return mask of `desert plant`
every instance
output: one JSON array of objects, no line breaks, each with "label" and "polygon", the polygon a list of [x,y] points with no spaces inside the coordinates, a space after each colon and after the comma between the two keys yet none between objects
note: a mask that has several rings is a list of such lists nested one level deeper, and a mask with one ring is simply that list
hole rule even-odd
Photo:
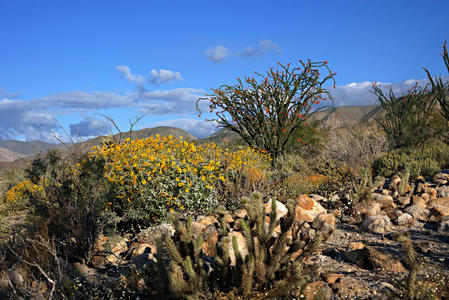
[{"label": "desert plant", "polygon": [[[283,154],[296,129],[302,129],[310,125],[309,118],[311,114],[313,104],[317,104],[331,95],[322,87],[328,80],[333,80],[335,85],[334,75],[328,67],[327,62],[311,62],[310,60],[306,63],[300,61],[300,67],[291,67],[291,63],[284,65],[279,63],[277,70],[270,69],[265,75],[255,73],[261,80],[257,80],[252,77],[246,77],[242,80],[238,78],[235,85],[223,85],[204,98],[200,98],[197,102],[197,107],[199,111],[199,102],[203,100],[209,101],[209,107],[211,112],[215,111],[216,117],[210,120],[217,122],[219,126],[223,127],[240,135],[248,144],[265,150],[275,158]],[[324,68],[329,74],[322,79],[320,72]],[[297,142],[303,142],[297,136]]]},{"label": "desert plant", "polygon": [[411,198],[411,194],[412,196],[415,185],[413,182],[409,187],[409,184],[408,184],[410,177],[410,170],[408,169],[406,169],[403,173],[399,175],[401,180],[398,184],[397,189],[398,192],[400,196],[405,196],[409,191],[409,195]]},{"label": "desert plant", "polygon": [[449,146],[441,141],[429,141],[429,142],[420,146],[394,150],[378,158],[373,162],[372,167],[374,176],[390,177],[395,174],[399,174],[409,170],[410,174],[410,179],[414,179],[418,176],[431,176],[440,171],[440,170],[449,166]]},{"label": "desert plant", "polygon": [[330,132],[322,148],[321,154],[325,159],[343,162],[350,166],[357,167],[369,166],[371,161],[381,155],[388,149],[387,140],[384,134],[373,128],[360,128],[356,129],[337,129]]},{"label": "desert plant", "polygon": [[373,185],[372,180],[372,173],[370,168],[366,167],[359,169],[357,173],[353,178],[351,182],[352,184],[351,188],[349,192],[351,202],[348,204],[354,205],[360,202],[369,201],[372,197],[371,193],[371,189]]},{"label": "desert plant", "polygon": [[209,212],[217,207],[221,192],[220,188],[225,181],[234,182],[244,168],[250,167],[263,173],[265,168],[269,168],[269,159],[267,155],[249,147],[238,148],[233,150],[216,146],[213,142],[199,145],[170,136],[164,138],[157,135],[146,139],[125,140],[123,144],[112,144],[94,148],[88,155],[92,158],[105,160],[105,177],[112,187],[110,200],[105,208],[108,214],[118,216],[124,225],[134,224],[138,226],[145,226],[163,221],[171,211],[197,214]]},{"label": "desert plant", "polygon": [[[432,92],[439,104],[441,109],[441,112],[445,119],[449,121],[449,80],[444,81],[442,77],[437,77],[433,78],[428,70],[424,68],[425,72],[426,72],[432,87]],[[443,53],[441,53],[443,60],[449,75],[449,57],[447,48],[445,40],[443,47]]]},{"label": "desert plant", "polygon": [[[173,220],[176,232],[173,237],[163,236],[158,243],[158,268],[164,283],[162,293],[169,291],[170,296],[194,299],[211,297],[213,295],[241,296],[247,298],[263,292],[266,297],[274,297],[289,296],[291,292],[301,290],[310,278],[307,273],[303,264],[305,258],[313,253],[321,241],[329,236],[330,232],[318,231],[315,236],[311,236],[304,222],[299,223],[294,220],[294,206],[290,202],[287,206],[288,214],[276,222],[276,201],[272,201],[271,211],[268,223],[265,219],[265,207],[260,193],[254,193],[251,198],[244,199],[249,216],[248,220],[239,219],[248,252],[247,256],[242,254],[242,244],[238,242],[235,234],[230,239],[229,230],[224,223],[218,231],[217,256],[210,258],[206,257],[201,247],[203,242],[203,237],[193,238],[191,220],[184,224],[175,218]],[[164,253],[168,254],[169,260],[168,267],[164,261]],[[276,228],[280,224],[280,231],[274,235]]]},{"label": "desert plant", "polygon": [[431,139],[440,137],[447,131],[447,125],[436,109],[436,100],[427,89],[427,87],[419,87],[418,83],[405,94],[399,97],[394,94],[392,86],[389,90],[387,95],[378,85],[374,84],[372,92],[377,96],[379,104],[382,110],[382,115],[375,119],[383,129],[387,135],[388,140],[391,146],[396,149],[398,148],[416,145],[420,145]]}]

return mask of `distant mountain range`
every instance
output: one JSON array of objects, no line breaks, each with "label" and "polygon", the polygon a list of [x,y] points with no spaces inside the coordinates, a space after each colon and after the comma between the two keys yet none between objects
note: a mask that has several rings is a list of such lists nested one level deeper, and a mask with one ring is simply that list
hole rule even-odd
[{"label": "distant mountain range", "polygon": [[[4,140],[0,142],[0,171],[14,167],[20,167],[24,165],[35,155],[39,153],[44,153],[51,149],[62,149],[73,146],[69,143],[65,145],[57,144],[52,144],[41,141],[30,141],[30,142],[11,140]],[[342,107],[330,108],[315,113],[312,118],[318,120],[322,120],[323,126],[330,129],[341,128],[349,128],[361,124],[369,123],[373,121],[373,117],[379,114],[379,108],[375,106],[340,106]],[[207,138],[199,139],[187,132],[178,128],[166,126],[162,126],[153,128],[138,130],[132,132],[132,138],[146,138],[158,134],[162,136],[172,135],[176,137],[183,136],[185,139],[201,143],[206,142],[214,142],[220,144],[226,144],[239,141],[240,137],[235,133],[225,129],[221,129]],[[102,141],[106,137],[97,137],[86,141],[74,144],[77,150],[86,151],[96,145],[100,145]],[[129,132],[123,132],[121,136],[118,133],[110,138],[117,140],[124,139],[129,137]]]}]

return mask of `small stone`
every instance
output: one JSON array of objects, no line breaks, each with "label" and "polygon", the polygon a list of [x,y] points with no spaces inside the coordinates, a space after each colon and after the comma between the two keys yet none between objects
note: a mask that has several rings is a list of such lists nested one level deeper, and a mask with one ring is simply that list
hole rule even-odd
[{"label": "small stone", "polygon": [[438,232],[447,233],[449,233],[449,216],[442,217],[438,224]]},{"label": "small stone", "polygon": [[396,224],[400,226],[409,226],[413,224],[414,220],[412,216],[410,214],[406,213],[402,213],[402,214],[398,216],[396,220]]},{"label": "small stone", "polygon": [[312,227],[313,228],[320,232],[326,237],[330,236],[335,229],[336,225],[336,221],[335,216],[331,213],[327,213],[329,214],[323,214],[319,215],[315,218],[313,222]]},{"label": "small stone", "polygon": [[380,203],[382,209],[394,209],[396,208],[396,204],[394,202],[393,197],[389,195],[385,195],[374,193],[372,194],[374,201],[375,201]]},{"label": "small stone", "polygon": [[334,283],[339,279],[343,277],[343,274],[334,273],[330,272],[326,272],[328,273],[322,273],[321,276],[325,281],[326,283],[330,284]]},{"label": "small stone", "polygon": [[406,196],[402,197],[398,197],[397,201],[401,204],[402,207],[404,207],[409,204],[410,204],[411,200],[410,201],[410,197]]},{"label": "small stone", "polygon": [[236,210],[234,214],[237,218],[239,218],[243,219],[248,215],[248,211],[247,213],[246,209],[238,209],[240,210]]},{"label": "small stone", "polygon": [[417,195],[413,195],[412,198],[412,205],[418,205],[424,207],[426,207],[426,201],[421,197]]},{"label": "small stone", "polygon": [[359,250],[365,248],[365,244],[363,242],[359,241],[360,242],[349,242],[348,247],[348,251]]},{"label": "small stone", "polygon": [[385,215],[376,215],[374,216],[370,216],[365,219],[362,224],[362,228],[366,231],[374,233],[383,234],[387,234],[391,229],[391,223],[389,218]]},{"label": "small stone", "polygon": [[302,195],[295,199],[296,204],[295,211],[295,219],[298,221],[303,222],[301,221],[311,222],[320,214],[326,214],[327,212],[325,208],[321,206],[318,202],[305,195]]},{"label": "small stone", "polygon": [[419,205],[413,205],[404,209],[404,211],[412,216],[416,219],[422,221],[427,222],[427,220],[430,214],[430,211],[424,207],[423,207]]},{"label": "small stone", "polygon": [[434,222],[438,221],[442,218],[449,215],[449,207],[444,206],[436,204],[437,205],[434,205],[429,208],[430,212],[430,214],[429,221]]},{"label": "small stone", "polygon": [[340,219],[342,216],[342,211],[339,209],[334,209],[332,212],[336,218]]}]

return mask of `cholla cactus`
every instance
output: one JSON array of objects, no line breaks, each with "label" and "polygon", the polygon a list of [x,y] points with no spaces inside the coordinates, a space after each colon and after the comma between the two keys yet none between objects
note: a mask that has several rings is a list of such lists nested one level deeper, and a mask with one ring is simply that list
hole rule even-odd
[{"label": "cholla cactus", "polygon": [[[319,232],[312,234],[304,222],[298,223],[294,217],[294,203],[287,203],[288,214],[277,221],[276,203],[273,199],[268,225],[266,219],[263,198],[260,193],[255,193],[249,198],[243,199],[248,213],[248,219],[239,219],[248,252],[241,249],[236,236],[229,237],[230,232],[222,219],[218,232],[217,256],[212,258],[205,255],[202,249],[203,238],[199,237],[195,239],[192,234],[190,217],[186,222],[181,222],[176,218],[172,219],[176,231],[173,237],[164,236],[159,240],[157,257],[159,269],[165,289],[171,296],[196,299],[209,297],[212,295],[231,295],[247,297],[261,291],[271,296],[288,295],[293,290],[300,291],[310,279],[303,270],[303,263],[306,257],[312,254],[323,239],[329,235]],[[168,266],[164,262],[164,252],[168,255],[170,262]],[[235,260],[231,262],[230,245],[232,249]],[[276,231],[278,224],[281,229]]]}]

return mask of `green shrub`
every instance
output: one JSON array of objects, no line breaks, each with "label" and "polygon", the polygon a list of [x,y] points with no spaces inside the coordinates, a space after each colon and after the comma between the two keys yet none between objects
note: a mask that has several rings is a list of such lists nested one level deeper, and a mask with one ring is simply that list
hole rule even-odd
[{"label": "green shrub", "polygon": [[441,141],[432,141],[420,146],[394,150],[375,160],[372,166],[374,176],[378,176],[389,177],[395,174],[403,173],[409,170],[411,180],[419,176],[432,176],[440,170],[449,166],[449,146]]}]

